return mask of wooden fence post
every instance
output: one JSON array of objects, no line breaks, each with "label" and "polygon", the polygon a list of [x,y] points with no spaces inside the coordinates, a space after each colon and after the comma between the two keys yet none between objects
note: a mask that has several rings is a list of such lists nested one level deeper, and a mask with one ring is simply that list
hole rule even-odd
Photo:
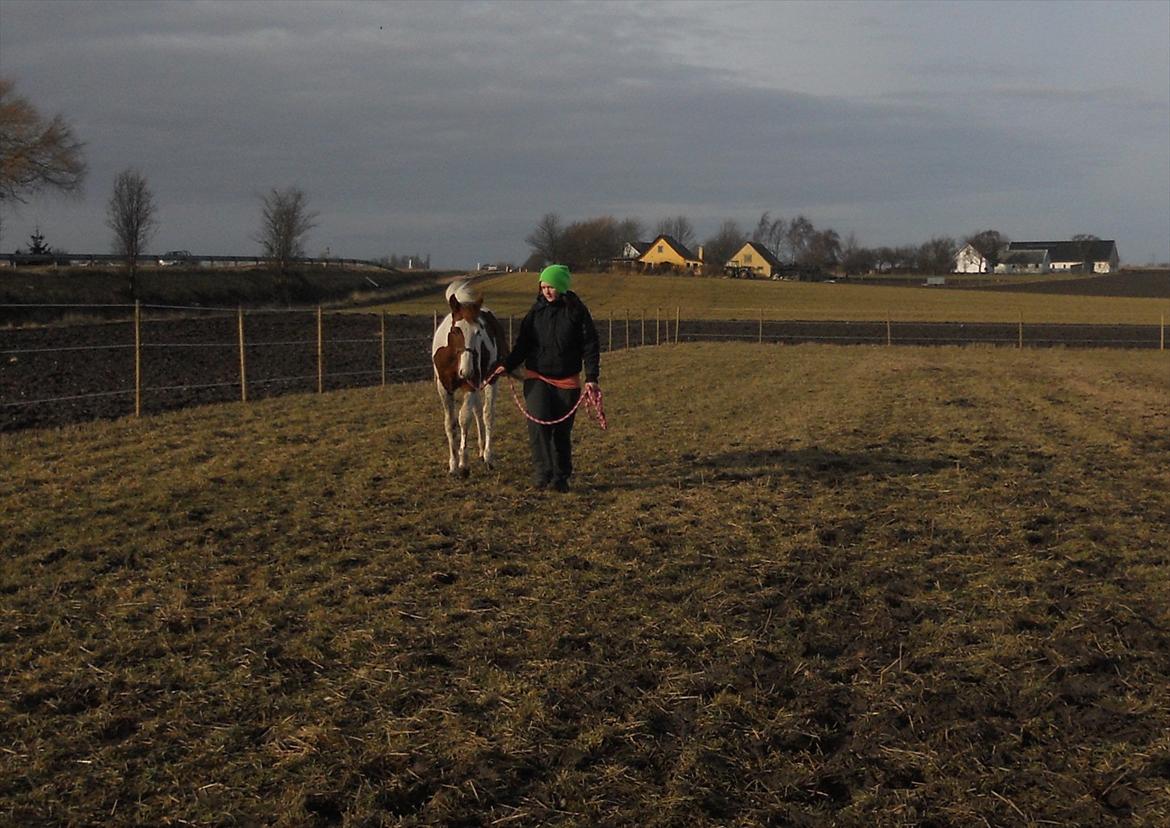
[{"label": "wooden fence post", "polygon": [[645,315],[645,311],[643,308],[640,312],[641,330],[641,338],[640,345],[644,347],[646,343],[646,332]]},{"label": "wooden fence post", "polygon": [[609,313],[608,338],[608,351],[613,352],[613,313],[611,309]]},{"label": "wooden fence post", "polygon": [[244,310],[241,304],[238,308],[238,340],[239,358],[241,401],[247,403],[247,392],[245,338],[244,317]]},{"label": "wooden fence post", "polygon": [[656,346],[661,345],[661,309],[660,306],[656,308],[656,342]]},{"label": "wooden fence post", "polygon": [[386,314],[383,310],[380,314],[380,349],[381,383],[384,388],[387,383],[387,364],[386,341]]},{"label": "wooden fence post", "polygon": [[1160,341],[1160,350],[1165,351],[1165,316],[1164,312],[1161,316]]},{"label": "wooden fence post", "polygon": [[323,335],[323,312],[322,307],[318,304],[317,311],[317,330],[318,384],[318,394],[323,393],[324,377],[324,358]]},{"label": "wooden fence post", "polygon": [[892,346],[892,313],[888,311],[887,316],[887,346]]},{"label": "wooden fence post", "polygon": [[628,350],[630,346],[630,315],[628,307],[626,310],[625,327],[625,349]]},{"label": "wooden fence post", "polygon": [[134,362],[135,368],[135,417],[139,417],[141,413],[142,387],[141,378],[141,301],[136,299],[135,304],[134,322],[135,354]]},{"label": "wooden fence post", "polygon": [[513,316],[512,314],[509,315],[508,330],[508,338],[509,344],[514,343],[515,339],[513,333]]},{"label": "wooden fence post", "polygon": [[674,341],[677,345],[679,342],[679,334],[680,312],[680,308],[676,305],[676,321]]},{"label": "wooden fence post", "polygon": [[762,344],[763,330],[763,317],[764,313],[762,307],[759,312],[759,324],[758,343]]},{"label": "wooden fence post", "polygon": [[1022,350],[1023,342],[1023,333],[1022,312],[1020,310],[1018,320],[1018,333],[1017,348]]}]

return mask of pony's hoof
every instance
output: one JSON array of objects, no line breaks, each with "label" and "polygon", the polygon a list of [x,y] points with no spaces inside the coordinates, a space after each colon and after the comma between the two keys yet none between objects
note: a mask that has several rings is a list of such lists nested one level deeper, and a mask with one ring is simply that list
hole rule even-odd
[{"label": "pony's hoof", "polygon": [[469,477],[470,471],[468,467],[461,467],[458,471],[458,476],[465,479]]}]

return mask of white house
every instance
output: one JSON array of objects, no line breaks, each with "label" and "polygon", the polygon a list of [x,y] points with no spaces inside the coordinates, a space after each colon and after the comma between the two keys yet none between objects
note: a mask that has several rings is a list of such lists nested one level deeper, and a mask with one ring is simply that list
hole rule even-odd
[{"label": "white house", "polygon": [[988,273],[992,271],[992,265],[989,259],[973,245],[969,243],[963,246],[956,254],[954,272],[959,273]]},{"label": "white house", "polygon": [[651,242],[627,241],[618,259],[632,261],[637,259],[649,249]]}]

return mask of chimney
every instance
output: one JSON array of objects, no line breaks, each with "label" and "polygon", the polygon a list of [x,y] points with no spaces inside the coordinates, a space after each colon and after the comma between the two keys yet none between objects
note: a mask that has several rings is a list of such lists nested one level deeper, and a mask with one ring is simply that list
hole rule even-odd
[{"label": "chimney", "polygon": [[702,245],[699,245],[697,253],[699,262],[703,262],[704,256],[704,249]]}]

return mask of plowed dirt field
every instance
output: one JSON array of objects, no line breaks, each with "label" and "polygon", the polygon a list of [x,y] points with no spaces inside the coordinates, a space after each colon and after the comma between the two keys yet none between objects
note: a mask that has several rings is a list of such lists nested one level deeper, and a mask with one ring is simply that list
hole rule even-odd
[{"label": "plowed dirt field", "polygon": [[[0,330],[0,432],[133,415],[135,408],[135,334],[133,322],[117,322]],[[145,319],[141,326],[141,409],[143,414],[241,399],[238,319],[231,314],[210,318]],[[320,367],[323,390],[375,385],[383,381],[382,354],[385,350],[386,382],[418,381],[430,376],[429,347],[433,318],[414,316],[386,316],[385,345],[378,314],[332,313],[323,317]],[[1020,329],[1012,324],[910,323],[808,321],[682,321],[678,329],[682,341],[756,341],[790,343],[937,345],[984,343],[1014,347],[1021,343]],[[318,335],[315,311],[270,313],[254,312],[245,319],[245,366],[248,399],[318,391]],[[1157,348],[1161,342],[1158,325],[1027,325],[1022,341],[1027,346]],[[675,335],[663,328],[632,326],[615,325],[612,331],[601,324],[602,347],[618,349],[662,343]]]}]

